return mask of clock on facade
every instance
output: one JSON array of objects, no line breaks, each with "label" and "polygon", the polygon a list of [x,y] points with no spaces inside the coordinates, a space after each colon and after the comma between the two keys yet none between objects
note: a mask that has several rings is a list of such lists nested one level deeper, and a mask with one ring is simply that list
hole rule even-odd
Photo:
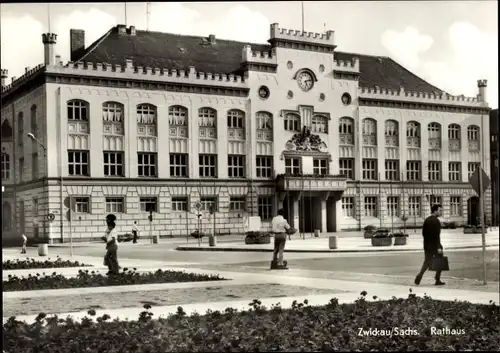
[{"label": "clock on facade", "polygon": [[307,92],[307,91],[311,90],[314,84],[314,79],[311,73],[307,71],[303,71],[299,73],[297,77],[297,81],[299,86],[302,90]]},{"label": "clock on facade", "polygon": [[270,92],[269,88],[265,86],[261,86],[259,89],[258,93],[260,98],[263,99],[267,99],[269,97],[270,93]]}]

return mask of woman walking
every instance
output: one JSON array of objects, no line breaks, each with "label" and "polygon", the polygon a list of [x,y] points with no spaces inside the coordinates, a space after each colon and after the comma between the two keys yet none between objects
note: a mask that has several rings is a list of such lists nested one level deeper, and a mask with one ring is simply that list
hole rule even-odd
[{"label": "woman walking", "polygon": [[117,238],[116,225],[115,221],[117,217],[110,213],[106,218],[107,228],[105,235],[106,241],[106,254],[104,259],[104,263],[109,269],[108,275],[115,274],[119,274],[119,266],[117,257],[118,243]]}]

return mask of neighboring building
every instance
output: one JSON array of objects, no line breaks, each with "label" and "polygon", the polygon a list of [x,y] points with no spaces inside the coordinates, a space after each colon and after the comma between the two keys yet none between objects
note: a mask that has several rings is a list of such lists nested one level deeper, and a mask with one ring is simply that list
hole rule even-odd
[{"label": "neighboring building", "polygon": [[[444,217],[465,224],[477,216],[477,199],[467,179],[480,162],[480,136],[489,136],[488,120],[480,132],[480,117],[489,113],[488,105],[475,98],[451,96],[414,75],[390,58],[337,52],[333,31],[319,34],[285,30],[271,24],[269,44],[256,44],[217,39],[212,35],[205,38],[144,31],[118,24],[89,47],[84,49],[84,31],[71,29],[71,61],[64,66],[56,55],[56,34],[44,34],[45,63],[2,88],[2,178],[4,183],[3,226],[6,237],[20,230],[32,237],[43,225],[49,211],[55,215],[50,235],[56,241],[67,241],[70,230],[75,240],[102,236],[105,213],[116,213],[120,232],[128,232],[135,219],[145,234],[149,234],[148,209],[155,209],[152,234],[184,236],[199,226],[194,205],[199,201],[206,211],[213,203],[217,208],[216,220],[203,216],[203,227],[211,229],[214,221],[220,234],[243,232],[248,215],[260,215],[265,230],[278,207],[284,207],[293,226],[306,232],[316,229],[329,232],[369,225],[401,226],[403,216],[408,217],[407,226],[420,225],[429,214],[431,201],[444,204]],[[485,98],[486,81],[479,81],[479,98]],[[31,131],[46,148],[46,157],[43,148],[26,135]],[[489,139],[485,140],[485,150],[489,151]],[[491,203],[485,209],[491,215]]]},{"label": "neighboring building", "polygon": [[490,111],[489,120],[491,135],[490,152],[491,150],[491,181],[492,203],[492,225],[497,226],[499,225],[500,211],[499,178],[499,160],[500,142],[499,138],[500,132],[500,124],[498,112],[498,108]]}]

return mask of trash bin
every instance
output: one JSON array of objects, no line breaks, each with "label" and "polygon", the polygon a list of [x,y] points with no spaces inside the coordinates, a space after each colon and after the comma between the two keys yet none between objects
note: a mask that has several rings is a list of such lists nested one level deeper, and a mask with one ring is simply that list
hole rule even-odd
[{"label": "trash bin", "polygon": [[215,236],[211,234],[209,236],[209,246],[212,247],[216,246],[216,236]]},{"label": "trash bin", "polygon": [[153,244],[158,244],[159,242],[159,236],[157,235],[153,235]]},{"label": "trash bin", "polygon": [[329,248],[332,249],[337,249],[337,237],[335,236],[329,236]]},{"label": "trash bin", "polygon": [[48,254],[48,244],[44,243],[40,244],[38,244],[38,255],[41,256],[47,256]]},{"label": "trash bin", "polygon": [[321,232],[320,231],[319,229],[315,229],[314,231],[314,235],[315,237],[319,237]]}]

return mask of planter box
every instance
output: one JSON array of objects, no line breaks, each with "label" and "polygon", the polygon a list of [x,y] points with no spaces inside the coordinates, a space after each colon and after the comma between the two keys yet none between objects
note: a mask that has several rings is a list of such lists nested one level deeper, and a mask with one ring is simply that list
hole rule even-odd
[{"label": "planter box", "polygon": [[252,232],[251,234],[247,234],[245,238],[245,244],[270,244],[271,242],[271,238],[269,233],[260,233]]},{"label": "planter box", "polygon": [[390,237],[381,237],[377,238],[371,238],[372,247],[373,246],[391,246],[392,244],[392,238]]},{"label": "planter box", "polygon": [[365,231],[364,234],[364,239],[371,239],[372,237],[375,233],[376,232],[369,231]]},{"label": "planter box", "polygon": [[407,243],[407,237],[394,237],[394,245],[406,245]]},{"label": "planter box", "polygon": [[481,228],[464,228],[463,233],[466,234],[481,234]]},{"label": "planter box", "polygon": [[335,236],[329,236],[329,248],[332,249],[337,249],[337,237]]}]

